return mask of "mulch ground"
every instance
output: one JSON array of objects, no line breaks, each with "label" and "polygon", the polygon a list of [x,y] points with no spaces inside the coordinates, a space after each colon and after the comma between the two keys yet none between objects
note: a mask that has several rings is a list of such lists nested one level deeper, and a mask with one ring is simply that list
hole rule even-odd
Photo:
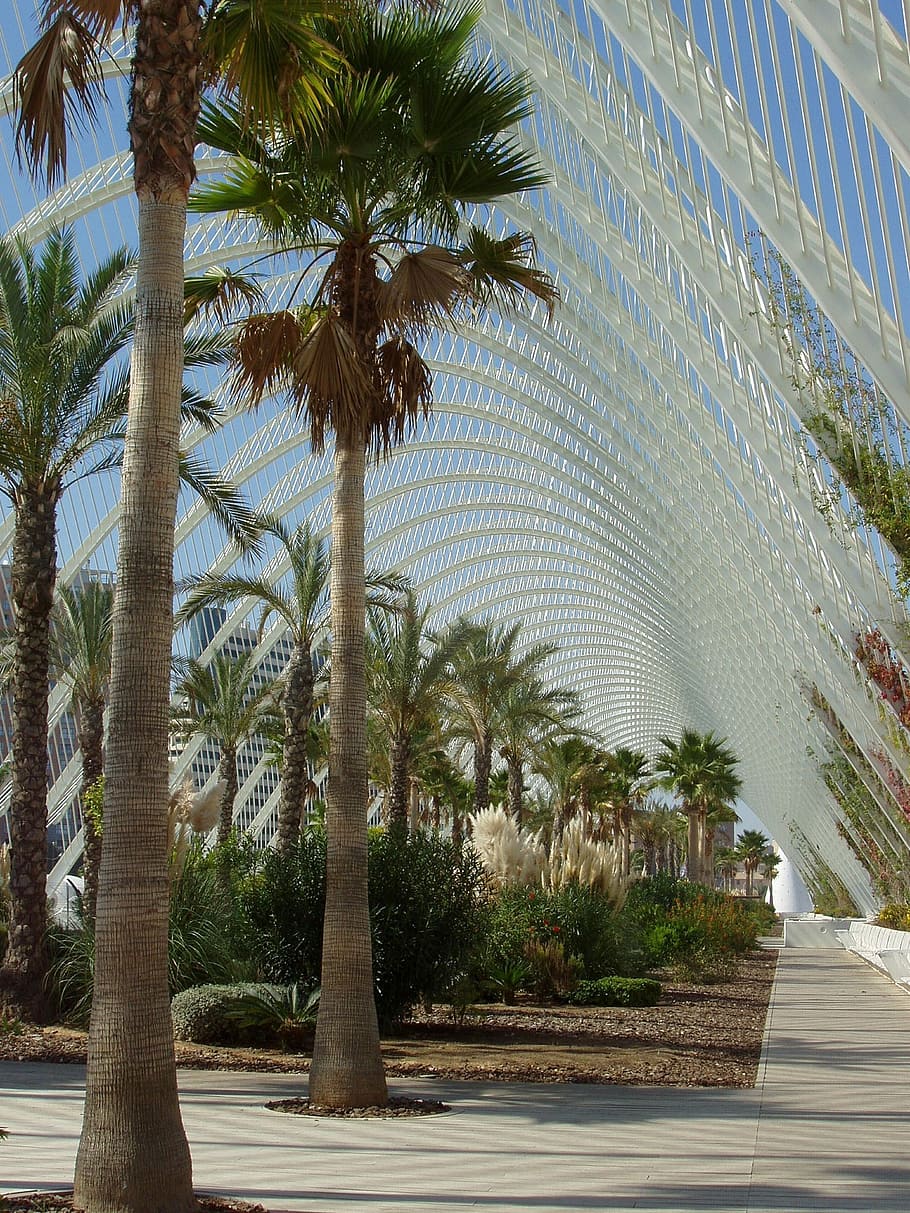
[{"label": "mulch ground", "polygon": [[[37,1193],[28,1195],[4,1198],[0,1195],[0,1213],[56,1213],[60,1211],[67,1213],[80,1213],[73,1204],[72,1192],[61,1193]],[[270,1213],[264,1206],[241,1201],[200,1195],[198,1199],[198,1213]]]},{"label": "mulch ground", "polygon": [[[732,980],[707,986],[665,979],[661,1003],[650,1008],[581,1008],[520,1003],[516,1007],[488,1004],[476,1008],[458,1023],[448,1008],[437,1007],[429,1014],[421,1012],[382,1041],[388,1076],[422,1076],[461,1080],[599,1083],[642,1085],[744,1087],[754,1086],[777,953],[762,950],[745,956]],[[310,1057],[263,1049],[230,1049],[177,1043],[177,1062],[184,1068],[273,1072],[306,1072]],[[71,1028],[30,1028],[0,1036],[0,1060],[85,1063],[85,1034]]]}]

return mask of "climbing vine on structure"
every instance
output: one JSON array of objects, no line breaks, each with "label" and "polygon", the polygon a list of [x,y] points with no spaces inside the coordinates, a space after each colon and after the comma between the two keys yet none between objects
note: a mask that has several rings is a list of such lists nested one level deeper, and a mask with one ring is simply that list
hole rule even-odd
[{"label": "climbing vine on structure", "polygon": [[841,509],[843,487],[851,494],[856,508],[847,514],[852,525],[874,528],[887,542],[897,558],[897,584],[901,595],[910,592],[910,469],[907,465],[910,432],[897,416],[893,406],[811,296],[791,266],[773,249],[765,247],[762,256],[753,256],[753,270],[768,299],[767,320],[777,333],[790,364],[790,380],[796,392],[801,423],[817,444],[817,452],[804,443],[807,458],[817,463],[819,454],[835,474],[834,483],[822,470],[811,486],[814,503],[830,521]]}]

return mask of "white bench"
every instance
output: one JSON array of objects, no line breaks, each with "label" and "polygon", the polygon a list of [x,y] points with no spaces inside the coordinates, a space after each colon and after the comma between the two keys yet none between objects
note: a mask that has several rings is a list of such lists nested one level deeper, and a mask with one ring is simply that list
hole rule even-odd
[{"label": "white bench", "polygon": [[835,931],[838,940],[845,948],[887,975],[898,984],[910,987],[910,932],[881,927],[864,921],[854,920],[846,930]]}]

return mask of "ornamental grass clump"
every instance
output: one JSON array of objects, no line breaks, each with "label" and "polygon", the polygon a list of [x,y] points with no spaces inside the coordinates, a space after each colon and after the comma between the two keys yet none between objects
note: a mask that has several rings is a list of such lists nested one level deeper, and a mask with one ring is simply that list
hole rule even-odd
[{"label": "ornamental grass clump", "polygon": [[588,886],[610,901],[616,911],[622,909],[629,883],[620,875],[620,859],[611,846],[591,837],[582,818],[573,819],[547,849],[541,831],[531,833],[518,827],[513,818],[501,808],[487,808],[470,817],[473,845],[491,879],[500,886],[516,885],[531,886],[538,885],[548,892],[554,892],[572,885]]}]

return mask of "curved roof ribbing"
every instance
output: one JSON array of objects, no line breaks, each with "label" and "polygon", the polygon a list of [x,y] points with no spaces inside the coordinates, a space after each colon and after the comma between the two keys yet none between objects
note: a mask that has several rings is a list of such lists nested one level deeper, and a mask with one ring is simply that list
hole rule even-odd
[{"label": "curved roof ribbing", "polygon": [[[533,232],[564,297],[552,324],[539,312],[431,340],[427,352],[436,373],[436,414],[369,477],[368,554],[377,564],[407,569],[441,621],[463,611],[523,621],[525,638],[558,640],[553,676],[583,692],[588,724],[612,743],[653,748],[657,737],[685,725],[719,730],[742,756],[746,799],[797,863],[812,862],[806,838],[864,906],[872,905],[867,877],[837,832],[837,810],[806,750],[822,750],[825,720],[809,714],[805,689],[816,684],[861,748],[894,748],[851,660],[852,635],[870,622],[904,619],[891,591],[893,560],[878,538],[815,512],[797,395],[750,266],[757,233],[789,262],[904,420],[910,375],[909,146],[899,115],[910,89],[905,0],[488,0],[479,49],[533,74],[538,110],[522,131],[553,178],[549,188],[488,217],[494,229],[516,224]],[[119,67],[111,63],[111,111],[78,145],[67,184],[45,201],[15,175],[2,201],[4,224],[39,236],[51,220],[71,220],[94,255],[134,238]],[[259,502],[327,530],[331,463],[312,456],[295,420],[268,403],[255,414],[234,413],[220,434],[190,440]],[[115,567],[116,487],[112,480],[66,498],[60,520],[63,573]],[[177,576],[231,566],[234,557],[199,507],[187,499],[178,527]],[[192,223],[187,258],[197,268],[256,253],[255,234],[208,219]],[[274,809],[274,773],[252,757],[237,801],[240,821],[267,834]],[[8,63],[14,62],[27,35],[12,17],[2,29]],[[75,770],[71,763],[51,793],[52,813],[66,811]],[[80,842],[71,829],[58,868],[72,865]],[[268,290],[280,297],[288,267],[275,263]],[[13,161],[9,117],[0,130],[8,163]],[[237,629],[249,607],[239,606],[220,636]],[[219,160],[200,158],[201,173],[218,171]],[[896,805],[882,804],[904,837]]]}]

